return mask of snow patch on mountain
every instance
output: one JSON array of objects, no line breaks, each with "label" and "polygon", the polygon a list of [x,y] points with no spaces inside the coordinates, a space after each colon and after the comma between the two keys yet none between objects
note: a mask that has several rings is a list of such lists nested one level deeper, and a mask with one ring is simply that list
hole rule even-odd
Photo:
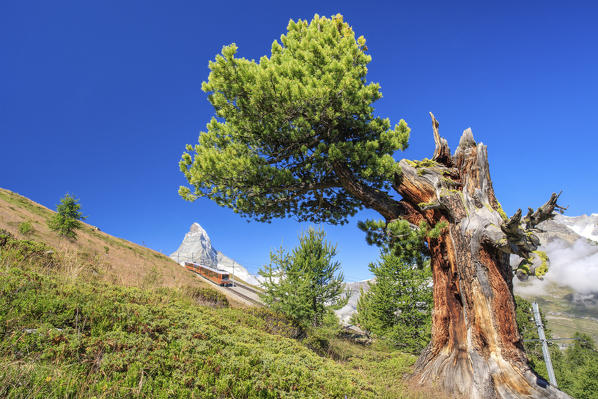
[{"label": "snow patch on mountain", "polygon": [[588,239],[594,241],[598,242],[598,214],[592,214],[590,215],[584,215],[573,217],[558,215],[555,218],[556,221],[565,225],[570,229],[580,236]]},{"label": "snow patch on mountain", "polygon": [[228,257],[221,252],[217,250],[217,267],[221,269],[225,270],[232,274],[236,277],[250,284],[254,285],[258,285],[260,284],[257,278],[253,275],[244,267],[234,260]]}]

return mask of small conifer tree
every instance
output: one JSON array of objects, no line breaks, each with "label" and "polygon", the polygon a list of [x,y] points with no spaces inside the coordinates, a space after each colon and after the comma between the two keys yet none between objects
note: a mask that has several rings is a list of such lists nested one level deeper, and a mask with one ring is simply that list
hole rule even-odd
[{"label": "small conifer tree", "polygon": [[71,239],[76,239],[77,235],[76,230],[81,227],[80,219],[81,220],[87,219],[80,211],[80,207],[79,200],[67,193],[60,201],[60,204],[57,205],[57,211],[48,221],[48,227],[52,230],[57,232],[61,235]]},{"label": "small conifer tree", "polygon": [[435,234],[434,229],[429,229],[422,225],[418,228],[414,228],[407,223],[401,222],[394,225],[394,237],[402,237],[398,239],[390,240],[388,235],[375,233],[373,221],[369,227],[361,222],[360,227],[368,232],[368,242],[382,247],[380,261],[368,265],[376,280],[369,283],[369,291],[362,290],[357,306],[357,311],[352,318],[352,322],[374,336],[384,339],[394,346],[411,353],[419,353],[429,341],[431,329],[431,318],[432,298],[431,277],[427,247],[423,245],[422,236]]},{"label": "small conifer tree", "polygon": [[422,350],[429,341],[431,328],[431,310],[432,302],[431,275],[429,267],[422,269],[402,262],[400,258],[391,252],[383,253],[379,262],[370,264],[370,269],[376,277],[376,281],[370,284],[370,289],[366,292],[362,291],[357,307],[357,312],[353,317],[352,321],[371,334],[384,339],[404,351],[417,354]]},{"label": "small conifer tree", "polygon": [[326,232],[311,229],[301,236],[299,245],[288,254],[283,248],[270,254],[271,262],[258,272],[264,279],[263,286],[265,291],[262,298],[269,307],[286,315],[303,328],[318,327],[322,324],[327,313],[340,308],[347,303],[347,298],[342,295],[344,289],[343,276],[340,270],[340,263],[332,260],[336,253],[336,247],[324,240]]}]

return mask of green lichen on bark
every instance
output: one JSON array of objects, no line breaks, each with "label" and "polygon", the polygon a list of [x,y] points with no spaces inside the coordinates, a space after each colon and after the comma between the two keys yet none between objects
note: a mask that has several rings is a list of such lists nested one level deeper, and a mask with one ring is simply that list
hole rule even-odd
[{"label": "green lichen on bark", "polygon": [[540,266],[535,269],[535,273],[536,277],[543,277],[546,273],[548,270],[548,263],[549,259],[547,255],[544,251],[538,250],[532,252],[537,255],[541,262]]},{"label": "green lichen on bark", "polygon": [[496,210],[504,221],[508,220],[508,216],[507,215],[503,209],[502,206],[498,200],[496,200],[498,206]]},{"label": "green lichen on bark", "polygon": [[531,262],[528,258],[528,262],[524,262],[520,263],[518,269],[516,270],[522,272],[526,275],[529,275],[530,273],[530,266]]},{"label": "green lichen on bark", "polygon": [[411,166],[415,168],[416,168],[416,172],[418,176],[422,176],[426,172],[426,168],[441,166],[439,163],[433,160],[427,159],[429,158],[425,158],[421,160],[406,160],[407,163]]},{"label": "green lichen on bark", "polygon": [[418,168],[425,168],[439,166],[438,162],[431,160],[427,158],[423,158],[425,159],[419,161],[415,161],[417,169]]},{"label": "green lichen on bark", "polygon": [[418,207],[422,208],[429,207],[433,206],[438,205],[438,202],[434,201],[429,201],[431,202],[422,202],[418,204]]}]

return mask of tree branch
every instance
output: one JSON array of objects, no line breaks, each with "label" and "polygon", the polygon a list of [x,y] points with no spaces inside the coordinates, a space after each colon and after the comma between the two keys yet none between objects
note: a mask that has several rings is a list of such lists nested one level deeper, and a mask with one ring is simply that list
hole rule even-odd
[{"label": "tree branch", "polygon": [[433,130],[435,145],[435,150],[432,159],[449,167],[452,166],[452,161],[450,149],[447,140],[439,135],[439,131],[438,130],[439,124],[432,112],[429,113],[432,119]]},{"label": "tree branch", "polygon": [[553,193],[548,201],[535,211],[530,207],[526,216],[522,219],[522,212],[519,208],[515,214],[501,225],[501,229],[506,235],[511,251],[525,259],[529,257],[530,253],[538,248],[540,242],[537,236],[532,232],[538,231],[537,225],[546,220],[553,218],[555,209],[562,213],[566,208],[559,206],[557,201],[561,193],[557,194]]},{"label": "tree branch", "polygon": [[548,201],[534,212],[532,208],[528,208],[529,210],[527,215],[522,219],[526,224],[526,229],[531,229],[535,228],[538,224],[546,220],[550,219],[554,217],[554,213],[555,207],[561,214],[568,208],[562,207],[557,204],[558,199],[562,193],[562,190],[559,194],[553,193]]},{"label": "tree branch", "polygon": [[[316,183],[303,183],[291,186],[283,186],[276,188],[272,188],[269,190],[273,193],[288,191],[294,193],[293,197],[313,191],[331,188],[339,187],[341,185],[335,180],[326,180]],[[260,196],[264,194],[262,193],[256,194],[252,193],[248,193],[248,197],[256,196]]]},{"label": "tree branch", "polygon": [[399,201],[395,200],[386,193],[363,183],[356,179],[352,172],[347,165],[337,161],[332,164],[333,169],[343,187],[354,197],[360,200],[366,207],[377,211],[388,221],[396,219],[404,215],[408,211]]}]

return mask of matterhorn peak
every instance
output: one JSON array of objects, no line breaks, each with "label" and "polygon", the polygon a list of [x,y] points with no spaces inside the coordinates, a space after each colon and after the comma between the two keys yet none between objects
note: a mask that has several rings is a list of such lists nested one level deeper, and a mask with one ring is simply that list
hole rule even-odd
[{"label": "matterhorn peak", "polygon": [[194,222],[185,236],[182,243],[176,251],[169,256],[179,264],[186,262],[192,262],[211,267],[219,268],[235,274],[239,278],[251,284],[259,284],[258,280],[252,275],[241,265],[215,249],[212,245],[210,237],[204,228],[199,223]]},{"label": "matterhorn peak", "polygon": [[195,222],[191,225],[189,232],[190,233],[196,233],[207,236],[209,235],[207,233],[199,223]]},{"label": "matterhorn peak", "polygon": [[205,265],[205,266],[216,267],[218,262],[217,257],[217,252],[212,246],[210,238],[206,231],[199,223],[195,222],[191,226],[189,230],[186,234],[180,246],[170,257],[179,263],[188,262],[193,262]]}]

